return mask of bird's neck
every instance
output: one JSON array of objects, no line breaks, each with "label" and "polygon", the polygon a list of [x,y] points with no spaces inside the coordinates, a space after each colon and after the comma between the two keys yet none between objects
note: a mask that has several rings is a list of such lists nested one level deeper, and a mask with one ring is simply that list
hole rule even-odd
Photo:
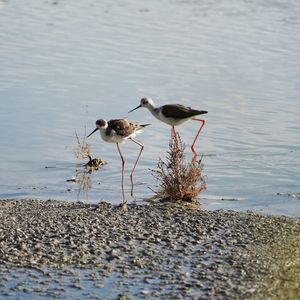
[{"label": "bird's neck", "polygon": [[152,105],[151,105],[147,107],[148,109],[152,114],[152,115],[156,116],[154,115],[157,115],[158,111],[158,107],[157,109],[154,104]]}]

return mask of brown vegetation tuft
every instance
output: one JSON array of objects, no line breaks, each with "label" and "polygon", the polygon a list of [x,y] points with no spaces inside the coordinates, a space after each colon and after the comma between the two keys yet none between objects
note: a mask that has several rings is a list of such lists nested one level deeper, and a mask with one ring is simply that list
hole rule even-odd
[{"label": "brown vegetation tuft", "polygon": [[91,155],[91,149],[90,145],[86,142],[86,137],[84,137],[81,141],[80,138],[78,136],[77,132],[75,130],[75,134],[77,143],[75,150],[74,150],[76,158],[81,159],[85,159],[90,157]]},{"label": "brown vegetation tuft", "polygon": [[202,175],[203,164],[201,160],[195,161],[195,156],[191,162],[186,162],[184,155],[184,147],[180,138],[177,134],[177,142],[172,139],[167,154],[166,161],[164,161],[160,158],[157,165],[157,169],[151,170],[154,177],[159,183],[159,190],[155,192],[154,198],[158,198],[162,201],[178,201],[195,202],[197,197],[201,191],[205,189],[206,185]]},{"label": "brown vegetation tuft", "polygon": [[86,196],[88,196],[88,192],[92,186],[92,182],[91,175],[93,171],[97,171],[107,162],[96,158],[92,158],[91,149],[90,145],[86,141],[86,133],[83,138],[84,139],[80,139],[76,131],[75,133],[76,139],[76,146],[74,150],[76,158],[81,159],[89,159],[89,161],[84,164],[84,169],[81,168],[77,170],[75,176],[69,181],[76,182],[79,186],[77,198],[79,199],[80,194],[82,191],[86,193]]}]

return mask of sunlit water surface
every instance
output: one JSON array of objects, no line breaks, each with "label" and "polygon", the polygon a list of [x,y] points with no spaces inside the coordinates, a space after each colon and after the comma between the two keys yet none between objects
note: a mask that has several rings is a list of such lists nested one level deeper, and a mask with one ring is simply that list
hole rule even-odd
[{"label": "sunlit water surface", "polygon": [[[78,184],[66,181],[83,168],[84,161],[77,160],[73,152],[76,145],[75,131],[82,137],[94,129],[96,119],[126,117],[128,111],[139,104],[139,99],[145,96],[153,98],[158,105],[173,102],[192,106],[209,112],[205,117],[207,123],[196,146],[200,155],[204,154],[204,172],[207,188],[199,197],[206,209],[250,209],[267,213],[300,216],[300,94],[300,4],[298,0],[225,0],[199,1],[159,0],[143,2],[131,0],[123,1],[41,1],[1,0],[0,5],[0,141],[0,198],[51,198],[95,202],[103,200],[118,204],[121,199],[121,164],[115,144],[102,143],[98,134],[89,139],[94,156],[109,162],[101,170],[91,175],[92,186],[87,193],[79,189]],[[170,137],[170,128],[157,120],[144,108],[129,114],[130,119],[153,124],[136,138],[146,146],[135,175],[136,198],[140,202],[151,197],[157,185],[149,169],[155,168],[159,157],[165,157]],[[130,201],[129,173],[139,148],[129,141],[121,145],[126,161],[126,198]],[[191,157],[190,146],[199,124],[191,121],[177,128],[186,146],[187,159]]]}]

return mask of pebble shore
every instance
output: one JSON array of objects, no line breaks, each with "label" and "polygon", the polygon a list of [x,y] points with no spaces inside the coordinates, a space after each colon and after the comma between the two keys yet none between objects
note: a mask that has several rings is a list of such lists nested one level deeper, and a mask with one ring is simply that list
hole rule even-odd
[{"label": "pebble shore", "polygon": [[266,299],[266,295],[271,299],[280,299],[280,291],[286,287],[280,275],[289,276],[291,267],[294,275],[289,277],[290,282],[291,299],[299,293],[300,271],[300,220],[281,216],[267,216],[251,212],[217,211],[207,211],[197,207],[166,204],[142,205],[128,205],[127,211],[107,203],[92,204],[51,200],[0,200],[0,298],[13,299],[18,295],[23,299],[30,298],[46,299],[52,297],[59,299],[193,299]]}]

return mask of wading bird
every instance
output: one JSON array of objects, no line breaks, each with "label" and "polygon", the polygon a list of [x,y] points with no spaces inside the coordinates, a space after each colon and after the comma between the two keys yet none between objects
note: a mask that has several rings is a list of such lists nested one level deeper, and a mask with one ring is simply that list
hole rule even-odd
[{"label": "wading bird", "polygon": [[105,119],[100,119],[96,121],[96,129],[86,137],[89,137],[98,130],[100,131],[100,134],[103,140],[110,143],[115,143],[117,147],[122,163],[122,182],[121,180],[122,193],[123,205],[126,205],[124,190],[124,169],[125,161],[120,149],[119,144],[123,142],[128,139],[129,139],[135,143],[140,146],[140,151],[134,165],[130,175],[131,183],[131,195],[133,198],[133,174],[144,147],[141,143],[132,138],[134,138],[137,132],[141,132],[142,129],[151,124],[140,124],[136,122],[132,121],[128,121],[127,119],[113,119],[107,122]]},{"label": "wading bird", "polygon": [[178,142],[176,133],[175,126],[179,125],[191,119],[196,121],[200,121],[201,123],[200,127],[193,141],[191,149],[195,157],[197,154],[194,148],[195,143],[205,123],[205,120],[197,118],[195,116],[208,113],[206,111],[193,109],[189,107],[184,106],[180,104],[170,104],[164,105],[160,107],[156,107],[152,99],[148,98],[142,98],[139,105],[135,108],[129,111],[129,113],[141,107],[147,108],[156,118],[165,123],[171,125],[171,135],[174,140]]}]

